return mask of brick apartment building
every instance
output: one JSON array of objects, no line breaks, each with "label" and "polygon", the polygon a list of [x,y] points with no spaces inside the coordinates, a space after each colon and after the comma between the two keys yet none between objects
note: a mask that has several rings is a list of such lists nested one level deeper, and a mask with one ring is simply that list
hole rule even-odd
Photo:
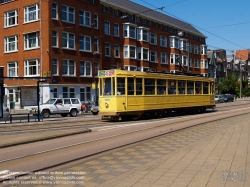
[{"label": "brick apartment building", "polygon": [[[1,15],[0,23],[2,27],[0,37],[3,42],[0,46],[1,66],[4,66],[4,76],[12,78],[4,80],[5,92],[7,96],[7,103],[15,102],[15,108],[29,108],[36,105],[36,87],[38,78],[44,75],[51,76],[48,83],[42,83],[40,87],[41,103],[46,102],[49,98],[58,97],[79,97],[83,103],[88,100],[96,100],[96,93],[92,86],[97,79],[98,69],[124,68],[130,71],[142,71],[177,72],[181,69],[177,59],[181,59],[184,70],[207,76],[208,69],[206,39],[204,35],[191,25],[153,10],[127,0],[35,0],[0,0],[0,8]],[[14,77],[23,77],[28,79],[12,79]]]}]

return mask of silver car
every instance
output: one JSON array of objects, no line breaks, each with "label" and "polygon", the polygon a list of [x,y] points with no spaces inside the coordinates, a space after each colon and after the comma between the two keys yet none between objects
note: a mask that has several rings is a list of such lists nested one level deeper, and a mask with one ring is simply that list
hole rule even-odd
[{"label": "silver car", "polygon": [[224,98],[223,95],[215,95],[215,103],[223,103],[224,102]]}]

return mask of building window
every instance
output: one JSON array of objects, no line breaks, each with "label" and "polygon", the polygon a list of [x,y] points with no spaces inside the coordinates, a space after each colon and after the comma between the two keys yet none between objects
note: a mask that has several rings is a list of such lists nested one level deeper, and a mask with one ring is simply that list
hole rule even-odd
[{"label": "building window", "polygon": [[180,47],[179,43],[179,39],[175,37],[170,37],[170,47],[173,48],[179,49],[179,45]]},{"label": "building window", "polygon": [[114,57],[120,58],[118,57],[120,57],[120,46],[118,45],[114,45]]},{"label": "building window", "polygon": [[160,46],[165,47],[167,47],[167,38],[164,36],[160,36]]},{"label": "building window", "polygon": [[54,31],[56,30],[52,31],[52,47],[58,47],[58,31]]},{"label": "building window", "polygon": [[94,69],[95,67],[94,71],[94,75],[97,76],[98,76],[99,67],[99,63],[97,62],[95,62],[95,66]]},{"label": "building window", "polygon": [[106,21],[104,23],[104,32],[106,35],[110,35],[110,22]]},{"label": "building window", "polygon": [[137,28],[137,32],[138,34],[137,38],[139,41],[143,41],[148,42],[149,34],[148,30],[141,28]]},{"label": "building window", "polygon": [[58,75],[58,59],[52,59],[52,75]]},{"label": "building window", "polygon": [[135,46],[131,46],[127,45],[129,46],[124,46],[124,58],[131,58],[135,59],[136,57],[136,47]]},{"label": "building window", "polygon": [[170,54],[170,62],[171,64],[175,64],[179,65],[179,60],[180,62],[179,58],[179,55],[177,54]]},{"label": "building window", "polygon": [[18,51],[18,36],[8,36],[10,37],[6,37],[5,40],[5,53]]},{"label": "building window", "polygon": [[29,33],[24,35],[24,41],[25,39],[24,44],[25,44],[24,48],[25,50],[30,49],[38,48],[40,46],[39,39],[39,33],[37,32],[33,33]]},{"label": "building window", "polygon": [[110,44],[109,43],[105,43],[105,56],[111,56],[110,51]]},{"label": "building window", "polygon": [[157,62],[157,53],[154,51],[150,51],[150,62]]},{"label": "building window", "polygon": [[80,88],[80,101],[82,102],[86,102],[91,100],[91,87],[86,87],[84,88]]},{"label": "building window", "polygon": [[118,10],[113,9],[112,12],[113,15],[118,16]]},{"label": "building window", "polygon": [[80,50],[87,51],[91,51],[91,38],[88,36],[81,36],[81,34],[79,38],[80,46]]},{"label": "building window", "polygon": [[16,62],[9,62],[11,63],[7,63],[8,71],[8,76],[11,77],[17,77],[18,75],[18,63]]},{"label": "building window", "polygon": [[18,24],[18,10],[12,10],[14,11],[5,12],[4,17],[5,15],[5,24],[4,22],[5,27],[9,27],[14,26]]},{"label": "building window", "polygon": [[80,76],[91,76],[92,72],[91,74],[92,70],[92,66],[91,62],[87,61],[80,61]]},{"label": "building window", "polygon": [[63,98],[75,98],[75,88],[65,87],[63,87]]},{"label": "building window", "polygon": [[62,75],[67,76],[74,76],[75,74],[75,61],[73,60],[62,60]]},{"label": "building window", "polygon": [[199,54],[198,47],[197,45],[194,45],[194,54]]},{"label": "building window", "polygon": [[81,25],[90,27],[91,25],[91,16],[90,12],[85,11],[81,11],[80,9],[79,14],[79,24]]},{"label": "building window", "polygon": [[71,49],[75,49],[75,35],[71,33],[63,32],[62,35],[62,48]]},{"label": "building window", "polygon": [[52,3],[52,19],[58,19],[58,4],[56,3]]},{"label": "building window", "polygon": [[114,36],[120,37],[119,36],[119,24],[114,24]]},{"label": "building window", "polygon": [[71,7],[63,5],[62,6],[62,21],[72,23],[76,22],[75,21],[75,17],[74,19],[75,15],[75,9]]},{"label": "building window", "polygon": [[137,54],[139,55],[137,55],[139,60],[149,60],[149,49],[145,48],[138,48],[137,50]]},{"label": "building window", "polygon": [[99,42],[98,38],[94,38],[94,52],[99,53]]},{"label": "building window", "polygon": [[189,67],[192,67],[192,58],[189,58]]},{"label": "building window", "polygon": [[208,69],[208,62],[209,61],[205,60],[205,69]]},{"label": "building window", "polygon": [[35,5],[28,6],[24,8],[24,12],[25,16],[24,21],[25,23],[35,21],[39,19],[40,15],[40,13],[39,4],[35,4]]},{"label": "building window", "polygon": [[194,66],[195,68],[199,68],[199,60],[195,59],[194,62]]},{"label": "building window", "polygon": [[187,62],[187,56],[182,56],[182,62],[183,64],[181,65],[186,66],[188,65]]},{"label": "building window", "polygon": [[203,46],[203,45],[199,48],[201,48],[200,51],[201,51],[201,55],[207,55],[207,46]]},{"label": "building window", "polygon": [[129,38],[136,39],[136,28],[134,26],[130,25],[124,25],[124,38]]},{"label": "building window", "polygon": [[25,63],[25,73],[24,71],[25,76],[40,76],[40,61],[37,59],[33,59],[35,60],[26,60]]},{"label": "building window", "polygon": [[152,33],[150,33],[150,44],[157,45],[157,35]]},{"label": "building window", "polygon": [[54,87],[53,90],[53,96],[54,98],[58,98],[58,91],[57,87]]},{"label": "building window", "polygon": [[161,53],[161,63],[163,64],[167,64],[167,54],[165,53]]},{"label": "building window", "polygon": [[94,14],[94,28],[97,29],[98,29],[98,14]]}]

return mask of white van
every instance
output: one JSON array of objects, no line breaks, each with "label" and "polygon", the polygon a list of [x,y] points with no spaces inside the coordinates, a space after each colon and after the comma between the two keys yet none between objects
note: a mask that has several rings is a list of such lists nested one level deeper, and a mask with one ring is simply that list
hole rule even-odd
[{"label": "white van", "polygon": [[[40,106],[40,111],[43,117],[43,118],[47,118],[51,115],[56,114],[61,114],[62,117],[66,117],[69,113],[71,117],[76,117],[79,111],[80,113],[81,109],[81,103],[79,99],[77,98],[50,98],[45,104],[41,105]],[[37,107],[36,110],[37,112]]]}]

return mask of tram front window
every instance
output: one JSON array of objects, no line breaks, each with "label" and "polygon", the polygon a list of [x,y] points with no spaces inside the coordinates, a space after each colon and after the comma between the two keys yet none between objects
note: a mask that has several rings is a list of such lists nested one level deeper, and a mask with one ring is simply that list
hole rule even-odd
[{"label": "tram front window", "polygon": [[103,79],[104,89],[104,95],[112,95],[112,83],[111,78],[105,78]]}]

